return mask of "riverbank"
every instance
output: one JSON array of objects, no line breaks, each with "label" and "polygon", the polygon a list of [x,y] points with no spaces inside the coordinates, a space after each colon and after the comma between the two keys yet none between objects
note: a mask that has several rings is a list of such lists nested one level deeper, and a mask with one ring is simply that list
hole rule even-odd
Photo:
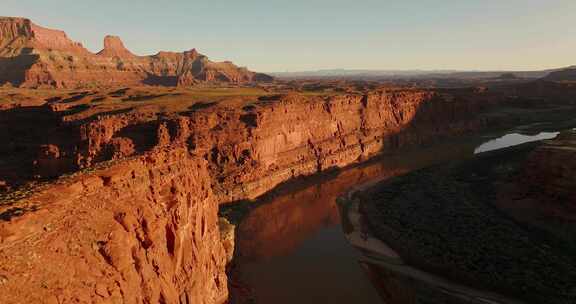
[{"label": "riverbank", "polygon": [[560,245],[551,233],[535,233],[534,228],[526,222],[520,222],[498,208],[495,203],[500,196],[502,186],[517,181],[528,155],[540,144],[530,143],[519,146],[481,154],[471,159],[420,170],[385,181],[353,196],[361,202],[361,210],[372,233],[389,245],[409,264],[421,269],[467,285],[494,290],[524,300],[529,303],[575,303],[576,259]]},{"label": "riverbank", "polygon": [[[281,279],[273,275],[285,270],[283,265],[289,261],[294,263],[291,271],[311,267],[306,265],[316,265],[315,257],[327,251],[333,252],[338,248],[342,249],[336,239],[340,240],[341,232],[328,227],[335,225],[341,226],[334,218],[335,198],[353,189],[358,190],[358,185],[365,186],[435,164],[472,157],[477,149],[482,145],[511,133],[539,134],[539,131],[555,132],[566,127],[576,125],[570,119],[548,122],[544,119],[539,121],[530,121],[526,124],[510,127],[504,130],[494,130],[473,135],[444,140],[432,144],[410,147],[395,151],[388,152],[367,162],[345,168],[294,180],[277,187],[258,200],[225,205],[220,207],[220,215],[228,218],[238,226],[236,256],[228,273],[232,296],[238,299],[231,303],[266,303],[257,299],[260,292],[270,293],[272,288],[277,294],[298,288],[272,287],[268,282],[272,280],[283,286],[293,286],[309,281],[310,275],[292,279],[283,275]],[[316,274],[313,280],[321,280],[335,284],[350,279],[337,276],[323,277]],[[339,261],[340,268],[351,262],[356,264],[360,257],[350,254],[349,261],[345,260]],[[298,297],[298,301],[307,301],[307,297],[303,295]],[[325,235],[321,240],[316,237],[318,233]],[[314,250],[318,246],[322,246],[323,250]],[[315,246],[313,242],[321,242]]]},{"label": "riverbank", "polygon": [[352,246],[362,252],[362,256],[359,260],[365,272],[377,290],[385,303],[416,303],[439,304],[451,303],[458,304],[483,304],[487,303],[510,304],[523,304],[524,302],[487,290],[479,289],[466,285],[461,282],[453,281],[439,275],[424,271],[405,262],[400,255],[387,244],[374,235],[366,224],[365,216],[360,212],[360,200],[353,198],[353,192],[349,192],[349,196],[343,196],[338,200],[344,233]]},{"label": "riverbank", "polygon": [[[344,168],[381,154],[408,147],[414,147],[509,124],[531,117],[537,121],[547,120],[548,114],[575,117],[569,105],[539,104],[534,110],[519,108],[507,114],[497,113],[515,104],[500,94],[474,89],[387,89],[359,94],[316,96],[263,94],[210,99],[187,92],[172,92],[166,97],[131,90],[82,92],[47,99],[34,106],[16,106],[3,111],[0,124],[6,127],[0,136],[9,144],[1,151],[0,170],[0,220],[0,276],[7,278],[0,286],[9,303],[31,301],[60,293],[59,302],[91,300],[95,294],[104,299],[122,299],[129,302],[135,296],[150,302],[196,299],[209,303],[220,303],[227,297],[227,280],[224,270],[231,238],[220,235],[216,214],[221,204],[257,198],[295,179]],[[262,211],[260,224],[273,226],[284,213],[268,214]],[[28,187],[19,192],[20,187],[33,181],[45,181],[41,189]],[[344,239],[339,230],[332,226],[325,236]],[[337,249],[325,253],[319,260],[346,250],[347,242]],[[88,272],[72,276],[58,271],[63,268]],[[110,273],[109,280],[92,278],[102,270]],[[58,237],[62,246],[53,250],[53,237]],[[159,284],[150,277],[161,276],[168,284]],[[30,282],[26,276],[37,272],[38,281]],[[240,224],[239,231],[261,231]],[[313,246],[326,243],[325,239],[308,242]],[[63,182],[72,193],[61,194]],[[118,285],[116,277],[123,277],[127,283]],[[337,261],[332,269],[341,269],[342,264]],[[36,121],[32,126],[21,121]],[[158,259],[142,261],[154,255]],[[275,283],[273,287],[292,285]],[[63,174],[74,175],[70,181]],[[102,98],[107,100],[105,105],[98,102]],[[15,261],[14,254],[24,257]],[[135,270],[125,265],[138,265]],[[293,278],[301,279],[305,272]]]}]

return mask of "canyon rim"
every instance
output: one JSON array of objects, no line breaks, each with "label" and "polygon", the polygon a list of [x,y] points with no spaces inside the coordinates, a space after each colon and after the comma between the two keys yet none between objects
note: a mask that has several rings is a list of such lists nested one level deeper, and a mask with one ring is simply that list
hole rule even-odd
[{"label": "canyon rim", "polygon": [[[575,163],[576,93],[575,68],[570,66],[530,71],[392,71],[336,70],[295,73],[260,73],[227,61],[212,61],[195,49],[182,52],[161,51],[144,57],[128,49],[119,36],[104,35],[102,49],[94,53],[62,31],[43,27],[24,17],[0,17],[0,260],[0,303],[269,303],[341,303],[359,300],[401,303],[574,303],[574,294],[576,194]],[[548,140],[516,144],[505,141],[511,137],[532,138],[551,134]],[[476,154],[480,145],[492,141],[504,141],[498,150]],[[305,271],[314,262],[327,274],[308,278]],[[330,298],[313,280],[337,287]],[[361,283],[345,284],[352,277]]]}]

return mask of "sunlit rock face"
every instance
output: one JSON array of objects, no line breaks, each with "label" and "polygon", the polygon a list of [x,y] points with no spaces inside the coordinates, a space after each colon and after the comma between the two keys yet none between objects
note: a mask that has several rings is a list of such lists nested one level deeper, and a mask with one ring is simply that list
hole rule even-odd
[{"label": "sunlit rock face", "polygon": [[[29,116],[41,126],[38,142],[26,141],[29,146],[38,145],[37,152],[21,159],[36,170],[33,174],[48,178],[75,172],[76,174],[38,190],[30,197],[0,205],[0,275],[6,278],[0,289],[6,303],[37,302],[88,302],[109,301],[164,303],[222,303],[227,297],[225,265],[232,255],[231,227],[221,225],[227,232],[221,234],[217,216],[218,204],[259,196],[291,179],[353,164],[385,151],[482,128],[487,123],[476,115],[485,105],[483,95],[468,91],[447,93],[434,90],[397,89],[360,95],[309,97],[295,94],[262,98],[244,107],[215,106],[164,117],[145,111],[124,112],[85,120],[63,116],[67,103],[53,102],[18,110],[0,120],[5,126]],[[300,233],[285,228],[298,225],[304,234],[338,221],[337,209],[333,202],[339,190],[370,177],[372,173],[353,171],[352,176],[302,193],[302,200],[314,202],[287,210],[278,204],[254,213],[239,230],[244,231],[260,227],[258,236],[280,242],[277,236],[285,236],[286,247],[280,245],[278,250],[289,250],[290,243],[298,242]],[[247,242],[241,244],[255,255],[269,254],[270,247]],[[109,48],[119,53],[123,50],[116,39],[110,39]],[[5,131],[0,135],[11,140],[19,140]],[[276,217],[279,221],[269,222],[269,217]],[[95,166],[106,167],[92,172]]]},{"label": "sunlit rock face", "polygon": [[[219,229],[217,215],[218,203],[210,188],[210,182],[205,160],[191,157],[185,147],[174,148],[169,151],[154,151],[132,160],[110,165],[93,173],[81,174],[44,188],[23,202],[16,202],[19,212],[4,208],[0,209],[3,217],[0,221],[0,275],[5,279],[0,286],[2,303],[224,303],[228,296],[225,266],[231,253],[226,252]],[[225,246],[233,248],[233,235],[225,238]]]},{"label": "sunlit rock face", "polygon": [[486,104],[482,95],[449,95],[430,90],[392,90],[361,95],[347,95],[322,98],[296,95],[281,96],[264,100],[240,111],[229,109],[197,112],[189,117],[190,140],[197,152],[204,155],[210,162],[209,168],[218,182],[221,201],[232,201],[260,196],[277,185],[298,176],[308,175],[334,168],[341,168],[383,152],[407,146],[433,141],[443,137],[481,129],[487,122],[476,115]]},{"label": "sunlit rock face", "polygon": [[91,53],[80,44],[69,39],[63,31],[48,29],[36,25],[28,19],[4,17],[0,19],[0,84],[9,83],[15,86],[38,88],[43,87],[69,88],[109,86],[151,85],[174,86],[188,86],[205,82],[242,83],[261,81],[271,81],[272,77],[239,67],[228,61],[222,62],[212,62],[205,56],[198,53],[195,49],[181,53],[161,52],[152,56],[136,56],[127,49],[118,36],[106,36],[104,40],[104,49],[96,54]]},{"label": "sunlit rock face", "polygon": [[[227,202],[258,197],[281,183],[296,177],[309,175],[334,168],[341,168],[393,149],[435,141],[444,137],[480,130],[489,122],[477,113],[497,99],[490,95],[469,90],[444,92],[424,89],[391,89],[369,93],[322,97],[313,97],[294,94],[263,97],[241,107],[220,105],[179,113],[166,117],[152,111],[135,109],[116,111],[87,118],[83,112],[74,113],[83,108],[90,114],[91,109],[87,104],[96,98],[89,92],[65,98],[58,102],[44,102],[37,106],[14,110],[1,117],[0,139],[18,144],[4,147],[5,153],[19,156],[18,170],[28,169],[27,176],[52,177],[91,166],[103,161],[118,160],[140,154],[157,147],[167,147],[184,144],[194,153],[207,160],[214,190],[220,202]],[[14,169],[0,166],[0,178],[13,173]],[[26,145],[28,153],[15,153],[18,145]],[[35,121],[34,125],[20,123],[31,119]],[[118,91],[106,95],[125,94]]]}]

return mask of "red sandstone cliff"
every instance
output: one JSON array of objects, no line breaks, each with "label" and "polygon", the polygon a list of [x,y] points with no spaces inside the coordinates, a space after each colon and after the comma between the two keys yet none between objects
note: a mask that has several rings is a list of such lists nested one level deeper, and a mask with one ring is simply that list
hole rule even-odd
[{"label": "red sandstone cliff", "polygon": [[97,53],[97,55],[107,57],[114,57],[130,59],[136,57],[136,56],[129,51],[124,45],[120,38],[116,36],[106,36],[104,40],[104,49]]},{"label": "red sandstone cliff", "polygon": [[392,90],[385,92],[377,92],[365,95],[350,95],[321,98],[292,95],[260,102],[239,112],[226,109],[196,112],[177,125],[183,128],[175,133],[190,133],[189,145],[210,161],[209,168],[215,180],[216,191],[223,201],[231,201],[259,196],[280,183],[302,175],[309,175],[332,168],[344,167],[388,150],[482,128],[484,121],[473,118],[487,103],[483,102],[481,94],[474,97],[459,97],[426,90]]},{"label": "red sandstone cliff", "polygon": [[92,173],[79,174],[43,189],[24,200],[0,206],[0,292],[3,303],[222,303],[227,299],[227,281],[225,273],[227,254],[224,249],[217,223],[218,202],[212,192],[205,160],[190,155],[186,147],[174,147],[167,150],[157,149],[135,159],[107,166]]},{"label": "red sandstone cliff", "polygon": [[[35,159],[22,158],[37,175],[54,176],[84,168],[89,171],[96,164],[106,164],[107,168],[91,173],[84,171],[60,182],[51,184],[29,197],[4,200],[0,208],[0,290],[6,303],[23,303],[43,301],[50,303],[72,302],[181,303],[219,303],[226,299],[227,291],[224,269],[227,256],[218,232],[217,211],[219,203],[256,197],[295,177],[312,174],[334,167],[343,167],[387,150],[482,128],[486,122],[476,114],[496,99],[488,94],[471,90],[446,91],[408,89],[380,91],[368,94],[324,97],[308,97],[297,95],[264,97],[242,108],[218,104],[162,118],[156,113],[141,112],[105,115],[93,120],[67,120],[69,101],[51,102],[44,105],[9,109],[0,118],[0,124],[11,127],[11,121],[35,121],[34,126],[20,125],[21,129],[5,128],[0,133],[11,144],[2,147],[1,154],[16,157],[34,150],[33,143],[38,145]],[[11,165],[25,167],[25,163],[10,160]]]},{"label": "red sandstone cliff", "polygon": [[91,53],[80,44],[69,39],[64,32],[43,28],[34,24],[29,19],[0,17],[0,84],[9,83],[16,86],[37,88],[45,86],[63,88],[139,85],[187,86],[202,82],[242,83],[273,80],[270,76],[249,71],[245,68],[240,68],[229,62],[212,62],[205,56],[193,50],[181,53],[161,52],[152,56],[136,56],[126,49],[119,37],[107,36],[104,41],[104,49],[96,54]]},{"label": "red sandstone cliff", "polygon": [[482,108],[487,107],[494,98],[488,94],[469,91],[444,92],[431,90],[391,90],[363,95],[348,95],[328,97],[308,97],[297,95],[266,97],[241,109],[218,105],[208,108],[181,114],[169,119],[158,119],[156,115],[148,113],[131,113],[107,116],[78,125],[74,121],[59,127],[56,121],[45,129],[54,128],[58,133],[65,129],[71,142],[56,143],[56,148],[45,148],[41,151],[58,150],[58,153],[41,153],[43,162],[37,162],[35,169],[49,171],[53,168],[84,168],[104,160],[119,159],[149,150],[155,146],[188,145],[190,150],[208,160],[210,172],[215,190],[221,201],[231,201],[259,196],[280,183],[299,176],[312,174],[334,167],[343,167],[390,149],[429,141],[441,137],[480,129],[487,123],[476,115]]}]

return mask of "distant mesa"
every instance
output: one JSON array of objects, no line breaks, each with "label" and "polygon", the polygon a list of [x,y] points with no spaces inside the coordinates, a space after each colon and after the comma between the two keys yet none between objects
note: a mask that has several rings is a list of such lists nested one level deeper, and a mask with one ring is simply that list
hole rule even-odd
[{"label": "distant mesa", "polygon": [[96,54],[96,55],[107,57],[132,58],[136,56],[129,51],[124,45],[120,37],[108,35],[104,40],[104,49]]},{"label": "distant mesa", "polygon": [[84,48],[82,44],[73,41],[62,31],[43,28],[24,18],[0,17],[0,85],[9,84],[14,86],[35,88],[44,87],[68,88],[138,85],[189,86],[204,83],[219,83],[242,84],[256,82],[268,82],[274,80],[270,75],[252,72],[245,68],[240,68],[229,61],[221,62],[210,61],[205,55],[200,54],[194,49],[182,53],[162,51],[153,56],[138,56],[129,51],[118,36],[106,36],[104,40],[104,48],[95,54]]}]

